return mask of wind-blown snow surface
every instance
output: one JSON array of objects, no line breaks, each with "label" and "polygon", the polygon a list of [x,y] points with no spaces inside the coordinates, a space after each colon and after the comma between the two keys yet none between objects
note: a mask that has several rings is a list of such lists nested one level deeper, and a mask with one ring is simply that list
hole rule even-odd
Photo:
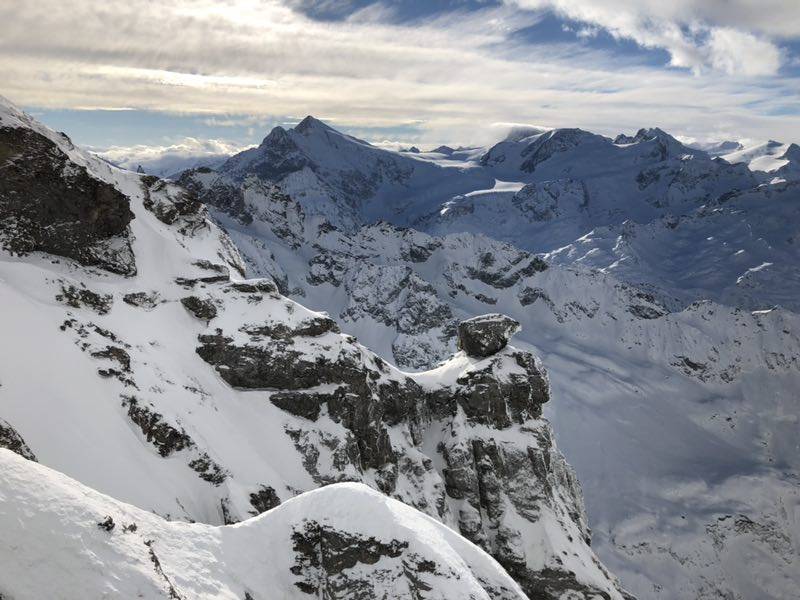
[{"label": "wind-blown snow surface", "polygon": [[[305,493],[260,516],[237,525],[217,526],[172,522],[99,493],[62,474],[0,448],[0,595],[17,600],[98,598],[195,599],[304,599],[323,590],[302,589],[296,582],[326,581],[326,570],[339,560],[348,566],[341,576],[326,582],[333,588],[337,585],[371,586],[377,597],[413,600],[421,594],[431,599],[471,598],[485,600],[524,600],[523,591],[491,557],[442,524],[397,501],[392,500],[362,484],[341,483]],[[319,565],[304,554],[304,543],[323,558]],[[320,547],[326,536],[343,545],[330,549]]]},{"label": "wind-blown snow surface", "polygon": [[[228,171],[187,174],[182,180],[205,196],[241,250],[251,273],[272,276],[286,293],[334,316],[344,328],[381,354],[411,368],[424,368],[452,352],[454,325],[459,319],[492,310],[509,314],[523,325],[518,338],[543,357],[558,401],[548,410],[561,443],[583,480],[598,551],[640,598],[786,598],[800,595],[798,507],[800,352],[798,309],[800,196],[796,176],[759,173],[691,149],[656,128],[612,140],[578,130],[520,132],[461,165],[471,178],[482,172],[489,178],[466,191],[426,195],[411,210],[398,212],[391,201],[380,216],[391,223],[370,224],[362,208],[381,195],[366,193],[349,207],[335,199],[350,171],[336,165],[373,151],[372,162],[385,154],[356,141],[325,146],[328,130],[305,128],[289,138],[316,136],[313,153],[305,152],[303,168],[276,173],[242,169],[233,180]],[[319,174],[310,205],[297,175],[309,170]],[[318,212],[319,194],[332,198],[348,218]],[[404,166],[439,160],[436,156],[402,154],[388,159]],[[450,156],[438,176],[460,180],[459,168]],[[544,253],[546,271],[526,250]],[[268,137],[260,150],[280,155]],[[365,160],[357,181],[372,171]],[[398,224],[424,229],[427,233],[399,228]]]}]

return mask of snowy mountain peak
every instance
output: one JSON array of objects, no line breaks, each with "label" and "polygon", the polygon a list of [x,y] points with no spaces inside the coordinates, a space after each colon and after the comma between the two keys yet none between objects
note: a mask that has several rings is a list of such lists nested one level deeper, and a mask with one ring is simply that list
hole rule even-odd
[{"label": "snowy mountain peak", "polygon": [[447,145],[441,145],[431,150],[432,153],[436,153],[443,154],[448,156],[453,154],[456,150],[452,147]]},{"label": "snowy mountain peak", "polygon": [[514,125],[509,131],[503,141],[516,142],[542,134],[552,130],[551,128],[548,128],[531,125]]},{"label": "snowy mountain peak", "polygon": [[269,146],[277,144],[291,139],[287,130],[279,125],[273,128],[264,138],[259,147]]},{"label": "snowy mountain peak", "polygon": [[691,148],[685,145],[670,134],[657,127],[639,129],[634,136],[628,136],[624,134],[620,134],[614,139],[614,143],[618,145],[623,145],[640,144],[654,141],[660,144],[666,153],[671,156],[677,156],[687,154],[699,154],[706,155],[706,152],[697,148]]},{"label": "snowy mountain peak", "polygon": [[786,150],[782,156],[782,158],[796,162],[800,162],[800,145],[795,143],[791,143]]},{"label": "snowy mountain peak", "polygon": [[340,133],[322,121],[310,115],[308,115],[297,124],[293,129],[296,132],[305,135],[315,131],[333,131],[337,133]]}]

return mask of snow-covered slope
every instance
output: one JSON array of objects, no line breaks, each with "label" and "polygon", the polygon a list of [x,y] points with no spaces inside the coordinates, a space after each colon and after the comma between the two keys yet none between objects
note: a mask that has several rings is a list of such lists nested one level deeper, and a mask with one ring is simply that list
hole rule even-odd
[{"label": "snow-covered slope", "polygon": [[300,600],[311,597],[370,599],[375,598],[418,599],[474,598],[484,600],[524,600],[523,591],[491,557],[442,524],[397,501],[392,500],[362,484],[342,483],[307,492],[260,516],[234,526],[218,526],[172,522],[99,493],[59,473],[0,448],[0,596],[17,600],[105,598],[269,600],[275,598]]},{"label": "snow-covered slope", "polygon": [[730,163],[746,163],[752,171],[773,172],[787,164],[788,160],[784,156],[790,145],[772,140],[762,143],[750,144],[741,147],[731,152],[723,153],[720,156]]},{"label": "snow-covered slope", "polygon": [[728,305],[756,310],[781,306],[796,311],[800,310],[800,252],[797,245],[800,216],[800,180],[763,185],[741,192],[732,192],[722,202],[708,204],[680,217],[671,216],[644,223],[629,220],[617,225],[599,226],[574,241],[545,254],[547,260],[566,265],[578,264],[599,269],[625,281],[646,286],[667,302],[683,307],[698,299],[711,299]]},{"label": "snow-covered slope", "polygon": [[[453,354],[437,370],[411,374],[396,369],[340,330],[332,319],[284,297],[270,279],[243,280],[243,265],[228,236],[208,220],[205,206],[176,184],[117,169],[83,151],[9,107],[1,109],[0,226],[3,250],[0,254],[0,326],[11,341],[0,346],[0,443],[104,494],[167,518],[215,525],[245,520],[315,488],[343,481],[363,482],[447,525],[490,553],[530,597],[624,598],[624,592],[589,547],[590,533],[577,479],[559,452],[541,410],[550,397],[546,373],[534,355],[506,344],[518,325],[500,314],[458,326],[464,350]],[[123,529],[111,532],[122,545],[102,546],[100,557],[110,551],[123,581],[97,569],[97,562],[76,562],[78,576],[62,575],[66,586],[89,567],[92,585],[141,585],[147,592],[194,597],[191,585],[208,585],[210,597],[229,597],[253,581],[253,599],[273,572],[232,579],[219,569],[192,584],[194,573],[218,555],[228,560],[228,546],[201,540],[240,530],[197,528],[201,537],[172,558]],[[477,597],[515,597],[489,592],[508,577],[503,571],[488,573],[484,557],[463,540],[451,541],[449,550],[432,538],[444,529],[423,525],[402,537],[424,557],[443,551],[442,562],[423,560],[395,583],[399,586],[427,585],[429,572],[436,593],[475,593]],[[334,560],[328,576],[345,586],[342,598],[376,597],[403,567],[388,532],[366,530],[386,516],[341,529],[361,546],[367,536],[366,564],[380,564],[383,579],[351,572],[344,558]],[[284,513],[286,535],[297,514],[339,504],[389,514],[374,494],[336,486]],[[123,521],[134,514],[80,487],[72,497],[89,496],[104,507],[36,512],[33,519],[62,519],[65,533],[98,529],[95,511],[121,511]],[[8,582],[17,563],[0,561],[0,592],[16,598],[35,593]],[[148,518],[147,533],[167,539],[192,530]],[[469,566],[478,581],[448,582],[452,567],[470,556],[482,557]],[[15,522],[23,498],[3,491],[1,514]],[[293,539],[295,552],[311,556],[317,533],[305,531],[310,538]],[[291,591],[294,580],[283,569],[270,584]],[[48,560],[38,540],[26,564]],[[402,523],[429,523],[427,517],[390,517]],[[19,585],[36,585],[41,575],[29,572]],[[84,540],[82,534],[63,549],[67,554]],[[14,536],[25,537],[25,523],[15,523]],[[313,572],[300,591],[316,589]],[[388,544],[390,560],[374,556]],[[21,496],[42,490],[26,484]],[[88,510],[86,522],[68,522]],[[241,531],[264,531],[257,523]],[[289,547],[273,549],[291,557]],[[134,565],[117,565],[133,556]],[[485,352],[483,338],[494,341]],[[290,209],[278,200],[277,211]]]},{"label": "snow-covered slope", "polygon": [[[412,224],[426,233],[380,221],[355,229],[307,212],[302,189],[288,190],[253,171],[235,185],[217,186],[218,174],[190,173],[182,180],[212,205],[214,218],[224,225],[243,254],[250,273],[273,277],[283,292],[333,316],[342,327],[383,356],[409,368],[422,369],[451,356],[460,319],[489,310],[509,314],[523,325],[516,345],[536,351],[551,374],[556,402],[549,410],[558,438],[584,482],[599,553],[624,575],[626,582],[640,598],[785,598],[800,589],[800,580],[790,550],[798,545],[796,476],[800,457],[796,445],[800,375],[797,251],[798,193],[794,182],[766,181],[743,165],[732,165],[686,147],[658,129],[612,140],[577,130],[524,131],[489,150],[477,168],[492,175],[493,183],[453,197]],[[773,579],[755,595],[752,582]],[[544,262],[529,251],[546,251]]]}]

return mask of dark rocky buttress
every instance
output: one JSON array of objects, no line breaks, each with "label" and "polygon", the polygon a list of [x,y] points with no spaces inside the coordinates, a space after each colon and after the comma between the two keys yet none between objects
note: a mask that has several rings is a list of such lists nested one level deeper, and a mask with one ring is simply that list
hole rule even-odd
[{"label": "dark rocky buttress", "polygon": [[86,168],[75,163],[51,140],[31,129],[0,127],[0,243],[6,250],[19,254],[41,251],[73,259],[84,265],[95,266],[120,274],[133,275],[136,269],[128,237],[128,226],[134,216],[130,209],[129,199],[112,185],[90,175]]},{"label": "dark rocky buttress", "polygon": [[[559,598],[567,590],[609,599],[606,589],[618,591],[616,580],[604,570],[588,548],[589,534],[579,485],[571,469],[554,445],[551,428],[541,417],[541,405],[549,400],[549,385],[543,368],[532,355],[507,345],[519,325],[504,315],[488,315],[465,322],[459,328],[464,351],[449,361],[451,375],[432,379],[403,374],[337,331],[333,321],[247,323],[230,332],[213,326],[199,337],[198,355],[215,367],[222,378],[237,388],[264,390],[265,399],[296,417],[286,427],[305,468],[318,485],[354,480],[368,484],[448,524],[493,555],[532,598]],[[560,563],[560,555],[543,565],[530,541],[542,521],[552,522],[572,544],[579,545],[605,587],[585,583],[571,568]],[[229,285],[219,290],[220,307],[240,294]],[[315,594],[317,574],[298,583],[311,594]],[[304,548],[311,545],[308,530],[295,539]],[[316,528],[313,535],[325,537],[325,531]],[[264,510],[278,499],[272,495]],[[271,300],[285,302],[275,293]]]}]

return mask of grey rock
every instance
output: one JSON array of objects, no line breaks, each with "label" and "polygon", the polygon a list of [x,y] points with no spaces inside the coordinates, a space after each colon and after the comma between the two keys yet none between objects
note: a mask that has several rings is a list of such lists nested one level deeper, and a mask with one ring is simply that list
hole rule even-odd
[{"label": "grey rock", "polygon": [[73,308],[87,308],[101,315],[107,314],[111,309],[113,302],[113,296],[106,294],[99,294],[83,286],[79,287],[71,284],[62,284],[61,292],[55,296],[56,300],[65,304]]},{"label": "grey rock", "polygon": [[0,448],[5,448],[29,460],[36,461],[37,459],[22,437],[7,421],[0,419]]},{"label": "grey rock", "polygon": [[[589,532],[578,481],[556,447],[548,424],[541,419],[542,405],[550,399],[547,375],[532,355],[505,346],[519,325],[512,319],[495,313],[461,323],[462,337],[486,355],[468,363],[454,381],[427,388],[363,350],[352,337],[339,334],[327,318],[241,325],[235,334],[217,328],[199,336],[198,354],[215,367],[222,378],[236,387],[268,390],[267,400],[290,415],[284,426],[314,484],[322,486],[344,481],[362,481],[450,525],[494,556],[532,598],[559,598],[571,593],[604,598],[604,590],[585,587],[567,566],[537,566],[537,557],[526,555],[525,537],[540,518],[554,519],[576,545],[589,542]],[[324,588],[331,598],[372,598],[376,582],[363,580],[346,566],[402,558],[402,549],[390,547],[391,540],[356,539],[314,523],[296,533],[298,587],[312,596]],[[265,509],[279,498],[259,489],[250,496],[255,510]],[[228,286],[209,291],[222,299],[235,291]],[[609,586],[617,586],[612,575],[608,575]]]},{"label": "grey rock", "polygon": [[628,307],[628,311],[637,318],[644,319],[656,319],[665,315],[666,313],[650,306],[642,305],[632,305]]},{"label": "grey rock", "polygon": [[280,501],[275,491],[271,486],[261,485],[257,491],[250,494],[250,503],[253,507],[255,511],[251,511],[251,515],[255,516],[271,509],[279,505]]},{"label": "grey rock", "polygon": [[217,308],[212,300],[206,299],[202,299],[196,296],[191,296],[180,299],[183,307],[197,318],[202,320],[209,321],[217,316]]},{"label": "grey rock", "polygon": [[517,321],[507,316],[496,313],[493,313],[472,318],[461,322],[458,326],[458,347],[465,351],[468,355],[481,358],[490,356],[502,350],[507,344],[511,336],[518,331],[520,326]]},{"label": "grey rock", "polygon": [[161,302],[159,293],[154,291],[155,292],[133,292],[123,295],[123,301],[127,304],[137,307],[147,309],[153,309]]},{"label": "grey rock", "polygon": [[10,252],[21,254],[39,251],[70,258],[86,266],[96,266],[115,273],[131,276],[137,272],[128,234],[128,226],[134,216],[130,208],[129,199],[112,185],[92,177],[85,168],[76,164],[52,141],[30,129],[0,128],[0,245]]}]

